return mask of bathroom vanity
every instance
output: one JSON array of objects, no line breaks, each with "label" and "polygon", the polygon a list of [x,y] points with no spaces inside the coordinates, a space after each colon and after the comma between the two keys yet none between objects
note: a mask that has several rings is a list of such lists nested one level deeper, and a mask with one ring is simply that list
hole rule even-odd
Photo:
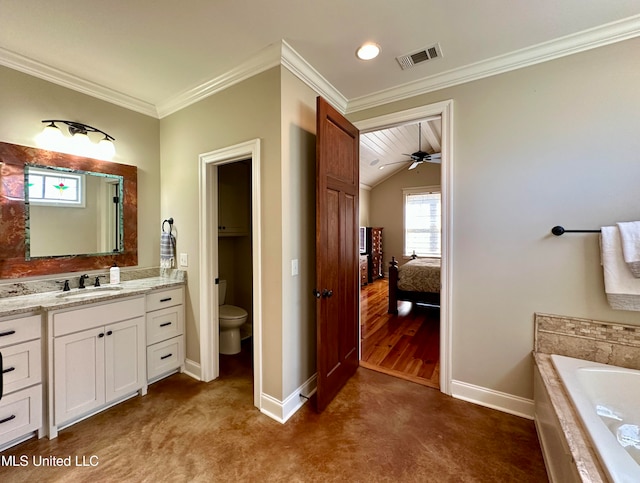
[{"label": "bathroom vanity", "polygon": [[176,271],[175,275],[140,278],[102,287],[38,293],[0,298],[0,352],[2,356],[3,394],[0,400],[0,451],[32,436],[36,432],[39,437],[55,438],[59,430],[133,396],[146,394],[148,384],[184,368],[184,272]]},{"label": "bathroom vanity", "polygon": [[[184,299],[185,271],[154,268],[124,269],[121,283],[110,284],[107,267],[135,267],[138,263],[137,167],[35,148],[0,142],[0,164],[2,168],[0,195],[3,228],[0,233],[0,341],[0,451],[34,435],[56,437],[59,430],[133,396],[146,394],[148,384],[184,368]],[[4,281],[40,275],[48,277],[42,280],[8,282]],[[54,190],[52,195],[44,186],[64,189],[64,198]],[[59,280],[61,273],[74,273],[70,280]]]},{"label": "bathroom vanity", "polygon": [[146,394],[144,327],[145,303],[144,295],[117,301],[93,304],[79,308],[56,310],[47,313],[49,356],[49,381],[53,381],[49,393],[49,438],[57,437],[58,428],[63,427],[74,420],[97,409],[108,405],[138,391],[142,395]]},{"label": "bathroom vanity", "polygon": [[147,378],[150,383],[155,381],[177,370],[184,372],[184,289],[180,287],[167,290],[158,290],[146,295],[146,344]]},{"label": "bathroom vanity", "polygon": [[2,373],[2,396],[0,400],[0,448],[6,443],[38,430],[38,437],[43,437],[43,415],[42,406],[43,396],[42,373],[42,329],[41,316],[37,314],[25,314],[27,315],[0,318],[0,353],[2,357],[2,363],[0,369]]}]

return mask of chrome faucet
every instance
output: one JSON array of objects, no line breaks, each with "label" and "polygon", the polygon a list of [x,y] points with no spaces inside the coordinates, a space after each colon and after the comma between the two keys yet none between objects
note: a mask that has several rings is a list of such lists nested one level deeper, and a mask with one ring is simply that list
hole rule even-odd
[{"label": "chrome faucet", "polygon": [[84,283],[85,279],[87,279],[90,277],[86,274],[84,274],[80,276],[79,281],[79,289],[84,289],[85,287]]}]

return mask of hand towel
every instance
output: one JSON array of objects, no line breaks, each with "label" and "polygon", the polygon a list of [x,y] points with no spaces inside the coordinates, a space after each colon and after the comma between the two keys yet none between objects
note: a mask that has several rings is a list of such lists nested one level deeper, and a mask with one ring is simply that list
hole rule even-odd
[{"label": "hand towel", "polygon": [[634,277],[640,278],[640,221],[633,222],[625,222],[617,223],[620,233],[624,260]]},{"label": "hand towel", "polygon": [[617,226],[609,226],[601,228],[601,252],[604,275],[604,282],[607,299],[612,308],[620,310],[625,310],[640,311],[640,279],[636,279],[628,269],[623,257],[620,232]]},{"label": "hand towel", "polygon": [[160,248],[160,264],[161,268],[174,268],[175,258],[175,237],[169,232],[165,232],[163,231],[161,235]]}]

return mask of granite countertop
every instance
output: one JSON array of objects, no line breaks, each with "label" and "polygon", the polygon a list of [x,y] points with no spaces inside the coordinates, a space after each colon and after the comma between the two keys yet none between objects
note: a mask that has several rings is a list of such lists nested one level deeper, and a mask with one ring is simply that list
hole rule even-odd
[{"label": "granite countertop", "polygon": [[554,410],[562,428],[574,462],[583,481],[592,483],[607,482],[607,478],[593,447],[566,392],[552,362],[550,355],[538,352],[533,352],[534,359],[550,398]]},{"label": "granite countertop", "polygon": [[158,276],[126,281],[116,284],[105,284],[100,287],[89,286],[84,289],[73,289],[67,292],[59,290],[4,298],[0,299],[0,317],[36,312],[48,311],[112,300],[132,296],[145,294],[154,290],[185,285],[185,279],[181,277]]}]

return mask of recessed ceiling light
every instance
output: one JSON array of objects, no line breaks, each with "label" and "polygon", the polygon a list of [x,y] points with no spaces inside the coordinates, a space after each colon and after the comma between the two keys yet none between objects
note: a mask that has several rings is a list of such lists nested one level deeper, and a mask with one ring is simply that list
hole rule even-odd
[{"label": "recessed ceiling light", "polygon": [[367,42],[358,49],[356,53],[357,57],[362,60],[369,60],[373,59],[378,56],[381,50],[380,46],[378,44],[371,42]]}]

